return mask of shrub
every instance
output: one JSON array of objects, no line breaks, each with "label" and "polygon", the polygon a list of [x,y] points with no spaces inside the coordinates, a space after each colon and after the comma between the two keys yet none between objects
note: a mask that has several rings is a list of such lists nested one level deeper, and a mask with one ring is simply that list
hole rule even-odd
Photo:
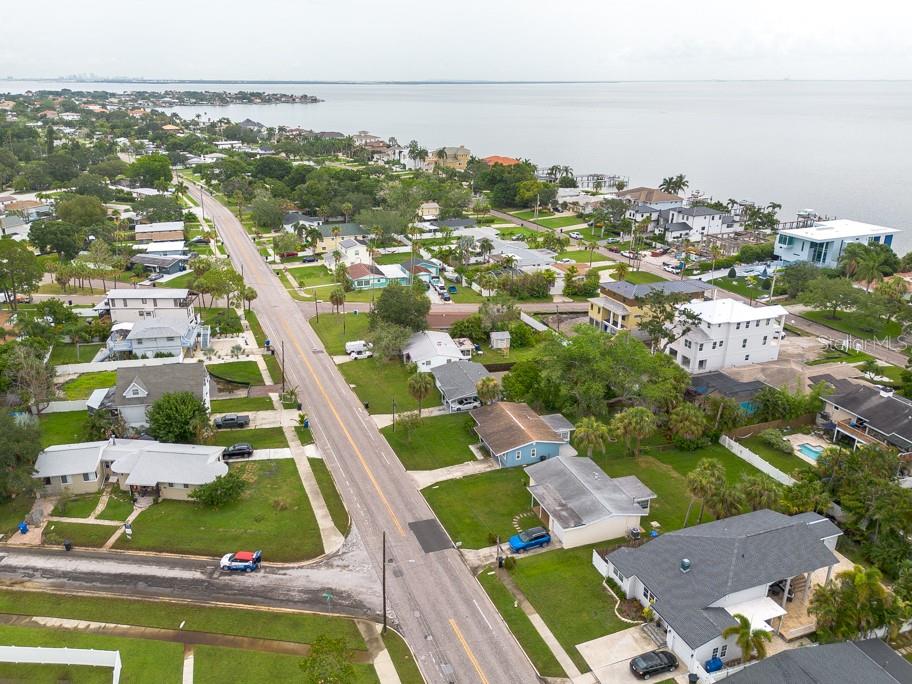
[{"label": "shrub", "polygon": [[230,470],[223,476],[219,476],[213,481],[207,484],[199,486],[190,493],[189,497],[209,507],[219,507],[234,502],[240,498],[247,486],[246,482],[241,476],[237,470]]},{"label": "shrub", "polygon": [[515,569],[516,565],[516,558],[513,556],[508,556],[504,558],[503,566],[507,571],[511,571]]},{"label": "shrub", "polygon": [[685,451],[695,451],[710,445],[709,438],[705,437],[693,438],[690,439],[682,437],[676,437],[672,438],[672,444],[678,449]]},{"label": "shrub", "polygon": [[759,433],[758,437],[763,443],[772,448],[783,453],[789,454],[793,453],[793,448],[790,442],[784,438],[782,431],[770,428]]},{"label": "shrub", "polygon": [[735,267],[731,267],[728,272],[727,277],[730,279],[734,279],[737,277],[737,273]]}]

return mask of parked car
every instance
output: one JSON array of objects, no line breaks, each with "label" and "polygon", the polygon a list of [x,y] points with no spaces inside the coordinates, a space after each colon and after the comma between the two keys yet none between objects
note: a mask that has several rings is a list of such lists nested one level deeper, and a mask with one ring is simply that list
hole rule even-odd
[{"label": "parked car", "polygon": [[621,256],[631,259],[637,258],[638,254],[629,250],[625,250],[620,252]]},{"label": "parked car", "polygon": [[190,244],[209,244],[210,241],[208,237],[198,236],[189,240]]},{"label": "parked car", "polygon": [[578,240],[582,240],[583,236],[578,232],[574,231],[569,233],[569,236],[573,239]]},{"label": "parked car", "polygon": [[318,259],[317,256],[313,255],[306,255],[301,258],[301,262],[304,263],[316,263]]},{"label": "parked car", "polygon": [[452,410],[455,412],[459,412],[472,410],[480,407],[481,405],[480,401],[476,399],[465,399],[458,401]]},{"label": "parked car", "polygon": [[147,281],[152,282],[163,279],[163,274],[161,273],[152,273],[147,277]]},{"label": "parked car", "polygon": [[254,450],[251,444],[247,443],[237,443],[225,448],[222,453],[222,461],[250,458],[253,454]]},{"label": "parked car", "polygon": [[678,661],[675,655],[669,651],[665,650],[655,650],[637,656],[630,661],[630,670],[637,677],[643,679],[648,679],[655,674],[671,672],[675,670],[678,666]]},{"label": "parked car", "polygon": [[220,559],[220,569],[226,571],[236,571],[251,572],[259,568],[262,556],[262,551],[258,550],[254,552],[242,551],[226,554]]},{"label": "parked car", "polygon": [[560,263],[566,264],[570,264],[574,263],[574,260],[569,258],[564,258],[560,260]]},{"label": "parked car", "polygon": [[350,358],[354,360],[359,360],[369,358],[373,356],[373,353],[371,349],[361,349],[363,350],[351,352],[349,355]]},{"label": "parked car", "polygon": [[450,285],[452,286],[448,286],[447,291],[451,294],[456,294],[458,290],[456,286]]},{"label": "parked car", "polygon": [[679,274],[682,269],[679,263],[671,263],[667,262],[663,264],[663,270],[670,273],[675,274]]},{"label": "parked car", "polygon": [[441,293],[441,299],[445,302],[449,302],[453,299],[452,298],[448,292],[445,291]]},{"label": "parked car", "polygon": [[346,342],[345,347],[345,353],[351,355],[356,353],[360,353],[372,350],[372,344],[363,340],[356,340],[354,341]]},{"label": "parked car", "polygon": [[509,543],[510,549],[515,553],[520,553],[540,547],[549,545],[551,541],[551,535],[542,527],[535,527],[521,532],[509,538]]},{"label": "parked car", "polygon": [[217,429],[240,428],[249,426],[250,420],[249,415],[226,414],[215,419],[214,424]]},{"label": "parked car", "polygon": [[609,244],[618,243],[621,241],[619,237],[610,237],[605,239],[605,242]]},{"label": "parked car", "polygon": [[614,253],[618,253],[621,251],[619,247],[613,245],[608,248],[610,252]]}]

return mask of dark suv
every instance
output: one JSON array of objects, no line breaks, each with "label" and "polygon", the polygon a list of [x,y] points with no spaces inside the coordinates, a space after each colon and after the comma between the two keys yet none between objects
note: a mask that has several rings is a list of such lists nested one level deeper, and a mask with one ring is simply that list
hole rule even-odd
[{"label": "dark suv", "polygon": [[223,461],[248,458],[252,456],[254,451],[251,444],[247,443],[238,443],[225,448],[222,454],[222,459]]},{"label": "dark suv", "polygon": [[677,658],[670,651],[664,650],[657,650],[642,654],[634,658],[630,662],[630,669],[633,674],[639,678],[644,679],[649,679],[652,675],[662,673],[672,672],[677,668],[678,664]]}]

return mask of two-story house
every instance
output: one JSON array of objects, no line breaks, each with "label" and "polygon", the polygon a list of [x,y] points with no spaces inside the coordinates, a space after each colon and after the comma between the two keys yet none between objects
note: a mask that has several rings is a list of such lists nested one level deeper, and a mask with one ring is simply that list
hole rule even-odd
[{"label": "two-story house", "polygon": [[[683,368],[691,373],[700,373],[777,360],[779,352],[779,343],[787,312],[782,306],[751,307],[741,302],[729,298],[680,304],[699,317],[699,323],[666,348],[666,352]],[[676,334],[683,328],[677,327]]]},{"label": "two-story house", "polygon": [[815,513],[804,513],[790,517],[770,510],[760,510],[663,534],[635,548],[623,547],[604,555],[593,551],[593,563],[600,574],[618,584],[626,598],[636,600],[653,611],[656,626],[663,631],[667,648],[676,654],[689,672],[700,674],[708,660],[718,658],[724,662],[739,658],[741,653],[735,636],[722,637],[723,630],[737,624],[734,615],[742,615],[750,621],[752,628],[770,631],[780,627],[790,593],[802,603],[807,601],[812,584],[829,581],[834,567],[840,562],[833,552],[841,530],[829,520]]},{"label": "two-story house", "polygon": [[324,253],[324,261],[326,266],[331,269],[335,267],[337,261],[347,267],[357,264],[362,264],[371,263],[371,258],[370,251],[366,243],[358,239],[345,238],[338,241],[336,248],[333,251]]},{"label": "two-story house", "polygon": [[678,242],[686,240],[693,242],[701,242],[705,237],[730,234],[737,231],[733,217],[726,212],[704,206],[694,206],[692,207],[678,207],[662,210],[659,215],[658,230],[664,233],[665,242]]},{"label": "two-story house", "polygon": [[154,288],[110,289],[104,298],[94,309],[102,316],[109,316],[113,324],[106,346],[108,356],[119,354],[133,354],[139,357],[152,357],[159,353],[180,357],[200,344],[204,347],[208,344],[209,332],[194,309],[197,293],[181,288]]},{"label": "two-story house", "polygon": [[569,444],[573,427],[561,414],[539,416],[525,403],[498,402],[474,410],[470,413],[476,423],[475,431],[484,447],[500,467],[526,466],[560,455],[575,456],[577,451]]},{"label": "two-story house", "polygon": [[825,429],[833,431],[834,442],[850,444],[853,448],[868,444],[883,445],[895,448],[902,453],[912,452],[912,401],[897,395],[891,390],[884,390],[850,380],[825,376],[821,378],[829,382],[834,388],[832,393],[823,397],[824,407],[820,417],[822,425]]},{"label": "two-story house", "polygon": [[644,204],[660,210],[678,207],[682,207],[684,203],[684,198],[674,194],[668,193],[658,189],[641,186],[620,191],[615,193],[616,197],[626,201],[633,205]]},{"label": "two-story house", "polygon": [[780,260],[789,263],[805,261],[820,267],[835,268],[847,244],[856,243],[881,243],[892,246],[893,236],[901,230],[845,219],[835,220],[815,221],[807,227],[780,230],[774,249],[774,256]]},{"label": "two-story house", "polygon": [[454,169],[460,171],[465,171],[471,154],[470,150],[462,145],[456,147],[445,147],[432,151],[425,165],[431,169],[437,166],[444,168]]},{"label": "two-story house", "polygon": [[648,232],[654,232],[658,230],[660,210],[645,203],[637,203],[632,205],[625,213],[625,217],[635,225],[639,224],[648,218]]},{"label": "two-story house", "polygon": [[636,284],[626,281],[607,282],[600,287],[600,296],[589,299],[588,322],[603,331],[615,333],[621,330],[635,331],[638,327],[643,305],[647,296],[654,292],[660,292],[682,302],[708,297],[715,288],[711,285],[698,280],[676,280],[652,283]]},{"label": "two-story house", "polygon": [[190,392],[204,403],[208,411],[211,407],[210,377],[203,363],[172,363],[164,365],[117,368],[116,386],[109,389],[98,410],[105,410],[119,414],[130,428],[137,429],[144,428],[148,424],[146,412],[164,394],[180,392]]}]

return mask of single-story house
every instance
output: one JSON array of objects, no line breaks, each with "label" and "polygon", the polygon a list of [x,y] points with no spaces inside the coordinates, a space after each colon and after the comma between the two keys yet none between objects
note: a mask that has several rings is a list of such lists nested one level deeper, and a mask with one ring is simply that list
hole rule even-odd
[{"label": "single-story house", "polygon": [[912,664],[900,655],[881,639],[871,639],[841,642],[788,649],[754,662],[726,678],[726,684],[859,684],[907,684],[912,682]]},{"label": "single-story house", "polygon": [[43,481],[43,491],[50,495],[91,493],[100,490],[107,480],[117,481],[121,489],[139,495],[148,495],[172,499],[186,499],[197,486],[211,482],[217,477],[227,473],[229,467],[220,460],[224,447],[200,445],[169,444],[148,440],[112,438],[108,440],[52,446],[42,452],[36,461],[34,477]]},{"label": "single-story house", "polygon": [[611,479],[591,458],[559,455],[553,458],[524,468],[530,479],[527,489],[532,496],[532,507],[553,535],[567,549],[626,536],[631,529],[640,529],[640,518],[649,514],[650,501],[657,496],[634,475]]},{"label": "single-story house", "polygon": [[[719,658],[724,662],[739,658],[741,653],[734,637],[723,638],[722,631],[737,624],[734,615],[745,615],[754,629],[773,631],[772,621],[785,615],[787,595],[793,590],[805,600],[810,589],[812,572],[827,568],[827,580],[840,560],[833,553],[841,530],[829,520],[813,512],[790,516],[769,510],[759,510],[663,534],[635,548],[623,547],[604,555],[594,551],[593,562],[599,573],[618,584],[627,599],[635,599],[653,611],[657,626],[665,632],[665,642],[690,672],[699,672],[711,658]],[[773,585],[784,585],[776,600]]]},{"label": "single-story house", "polygon": [[566,439],[552,428],[545,419],[534,412],[526,403],[499,402],[473,410],[471,414],[476,423],[475,430],[485,448],[501,467],[527,466],[562,454],[574,457],[577,452],[569,443],[569,435]]},{"label": "single-story house", "polygon": [[168,256],[146,255],[142,254],[133,256],[130,261],[130,265],[141,265],[147,272],[167,274],[173,274],[181,272],[184,268],[186,261],[183,257],[177,256]]},{"label": "single-story house", "polygon": [[211,407],[210,377],[203,363],[170,363],[165,365],[132,367],[117,369],[117,382],[115,387],[110,390],[100,408],[119,413],[130,428],[141,428],[147,425],[146,411],[164,394],[186,391],[190,392],[203,401],[208,411]]},{"label": "single-story house", "polygon": [[153,242],[140,244],[136,245],[137,249],[142,249],[147,255],[154,256],[187,256],[189,251],[186,246],[183,240],[172,240],[174,241]]},{"label": "single-story house", "polygon": [[463,360],[462,353],[448,333],[433,331],[424,331],[413,334],[402,350],[403,363],[414,363],[418,368],[419,372],[427,372],[438,366]]},{"label": "single-story house", "polygon": [[184,233],[184,221],[169,221],[144,224],[136,224],[134,228],[136,242],[154,242],[183,241],[185,236]]},{"label": "single-story house", "polygon": [[357,290],[378,289],[383,288],[393,283],[397,283],[401,285],[408,285],[409,275],[399,264],[383,265],[356,263],[347,268],[347,274],[352,282],[353,289]]},{"label": "single-story house", "polygon": [[692,376],[690,385],[688,389],[689,393],[697,397],[706,398],[715,396],[728,398],[738,403],[743,410],[749,415],[753,414],[757,408],[754,402],[755,396],[768,385],[760,380],[740,381],[720,371],[715,371]]},{"label": "single-story house", "polygon": [[478,402],[477,385],[483,378],[491,376],[481,364],[469,361],[461,360],[450,363],[445,363],[432,368],[431,372],[434,376],[437,388],[443,400],[443,405],[451,412],[463,410],[465,406]]}]

